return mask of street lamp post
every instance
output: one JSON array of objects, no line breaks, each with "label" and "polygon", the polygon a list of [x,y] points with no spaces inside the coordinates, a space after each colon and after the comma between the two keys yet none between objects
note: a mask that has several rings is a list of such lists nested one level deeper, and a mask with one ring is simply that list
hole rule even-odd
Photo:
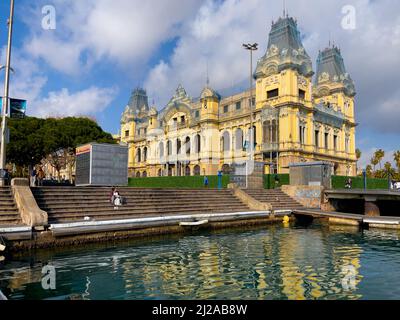
[{"label": "street lamp post", "polygon": [[[253,158],[254,148],[255,147],[253,122],[254,122],[253,117],[253,91],[252,87],[253,81],[253,51],[259,50],[258,49],[258,44],[256,43],[252,44],[248,43],[247,44],[243,44],[244,49],[249,51],[250,53],[250,76],[249,80],[250,100],[250,121],[249,142],[250,148],[249,159],[250,162]],[[247,171],[248,164],[246,164],[246,189],[248,186],[248,169]]]},{"label": "street lamp post", "polygon": [[9,85],[10,71],[11,57],[12,35],[13,24],[14,8],[14,0],[11,0],[10,9],[10,17],[8,23],[8,37],[7,52],[5,70],[4,94],[3,101],[2,115],[1,138],[0,163],[0,169],[1,173],[0,178],[0,185],[4,186],[5,182],[4,175],[4,171],[6,164],[6,140],[7,120],[7,116],[9,109]]},{"label": "street lamp post", "polygon": [[[252,104],[253,98],[253,92],[252,88],[253,80],[253,51],[259,50],[258,49],[258,45],[259,44],[256,43],[252,44],[243,44],[243,47],[250,52],[250,76],[249,80],[250,98],[250,133],[252,134],[250,140],[254,140],[253,125],[253,102]],[[253,141],[251,149],[251,151],[254,147],[254,141]]]}]

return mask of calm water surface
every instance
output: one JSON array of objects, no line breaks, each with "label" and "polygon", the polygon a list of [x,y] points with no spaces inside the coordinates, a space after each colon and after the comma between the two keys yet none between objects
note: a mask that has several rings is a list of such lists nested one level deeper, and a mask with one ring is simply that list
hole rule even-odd
[{"label": "calm water surface", "polygon": [[[237,299],[400,299],[400,233],[389,231],[362,231],[313,225],[308,227],[294,226],[289,227],[271,226],[243,231],[227,231],[215,233],[199,233],[191,235],[166,237],[89,247],[51,251],[39,251],[26,256],[10,257],[0,264],[0,289],[10,299]],[[56,268],[56,290],[44,290],[41,285],[42,267],[49,264]]]}]

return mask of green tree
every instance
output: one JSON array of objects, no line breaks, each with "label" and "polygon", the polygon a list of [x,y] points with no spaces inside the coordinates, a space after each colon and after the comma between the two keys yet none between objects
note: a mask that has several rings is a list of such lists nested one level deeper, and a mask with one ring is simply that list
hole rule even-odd
[{"label": "green tree", "polygon": [[396,172],[395,171],[390,162],[386,162],[384,165],[384,168],[377,171],[376,170],[375,177],[378,178],[382,178],[380,179],[387,178],[394,178]]},{"label": "green tree", "polygon": [[382,169],[382,164],[381,162],[385,155],[385,151],[381,149],[380,149],[376,151],[374,155],[380,166],[380,169]]},{"label": "green tree", "polygon": [[393,156],[394,156],[394,160],[396,164],[399,174],[400,172],[400,150],[399,150],[395,152]]},{"label": "green tree", "polygon": [[378,166],[379,161],[376,156],[375,154],[374,154],[370,161],[373,166],[373,172],[375,172],[376,166],[377,164]]},{"label": "green tree", "polygon": [[362,155],[362,154],[361,150],[357,148],[355,152],[356,152],[357,163],[356,174],[358,174],[358,163]]},{"label": "green tree", "polygon": [[373,169],[371,165],[367,165],[366,167],[366,171],[367,177],[371,178],[373,175]]},{"label": "green tree", "polygon": [[19,166],[27,166],[37,164],[46,155],[45,152],[44,141],[41,130],[45,121],[44,119],[40,119],[27,117],[23,119],[9,119],[8,125],[10,132],[10,142],[7,146],[7,162],[13,163]]},{"label": "green tree", "polygon": [[10,142],[7,147],[7,162],[22,166],[32,166],[41,162],[41,160],[51,155],[60,150],[67,150],[67,154],[74,153],[77,146],[90,142],[109,143],[116,143],[111,134],[104,132],[96,122],[87,118],[76,118],[72,117],[56,119],[55,118],[41,119],[31,117],[27,117],[23,119],[10,119],[9,123],[10,133]]}]

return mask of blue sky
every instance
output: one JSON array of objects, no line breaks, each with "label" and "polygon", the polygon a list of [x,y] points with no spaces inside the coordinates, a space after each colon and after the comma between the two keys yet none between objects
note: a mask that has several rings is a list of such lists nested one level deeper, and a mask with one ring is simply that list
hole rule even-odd
[{"label": "blue sky", "polygon": [[[11,79],[11,96],[28,99],[28,114],[39,116],[88,115],[95,118],[107,132],[118,133],[121,114],[133,88],[140,85],[147,89],[151,101],[160,109],[166,104],[180,82],[192,97],[198,96],[205,83],[207,62],[209,66],[211,85],[222,93],[238,90],[248,82],[248,56],[241,47],[242,42],[259,42],[258,58],[264,54],[271,22],[282,14],[282,1],[270,0],[150,0],[146,1],[136,0],[16,0],[12,67],[16,70]],[[400,2],[395,0],[370,1],[366,0],[335,0],[329,1],[307,0],[286,0],[289,14],[297,18],[305,48],[315,62],[319,50],[327,46],[330,38],[341,48],[347,69],[357,85],[356,117],[360,124],[357,131],[357,145],[363,152],[362,165],[367,162],[376,147],[387,150],[389,161],[391,152],[400,149],[400,91],[399,82],[400,58]],[[9,11],[9,0],[0,1],[0,32],[1,60],[3,65],[7,33],[6,22]],[[42,7],[49,5],[55,8],[56,30],[42,29]],[[343,28],[342,21],[346,14],[342,9],[349,4],[355,9],[355,27],[350,29]]]}]

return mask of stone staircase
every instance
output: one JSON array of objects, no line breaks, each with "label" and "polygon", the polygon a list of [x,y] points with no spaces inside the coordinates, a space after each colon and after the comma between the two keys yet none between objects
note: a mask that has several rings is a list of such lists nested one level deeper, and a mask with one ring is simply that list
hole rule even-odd
[{"label": "stone staircase", "polygon": [[42,187],[38,188],[31,188],[39,207],[48,213],[49,224],[82,221],[87,217],[97,221],[169,215],[176,214],[215,213],[223,213],[242,212],[249,211],[249,208],[233,195],[232,190],[220,190],[210,189],[192,190],[150,189],[118,188],[121,195],[126,199],[127,203],[115,210],[113,205],[110,204],[109,199],[111,188],[99,187]]},{"label": "stone staircase", "polygon": [[11,188],[9,187],[0,187],[0,227],[22,224],[22,221],[17,207],[15,203]]},{"label": "stone staircase", "polygon": [[257,200],[266,203],[271,203],[273,210],[287,210],[300,209],[304,208],[302,205],[282,191],[281,189],[273,189],[269,190],[263,189],[249,189],[244,191]]}]

